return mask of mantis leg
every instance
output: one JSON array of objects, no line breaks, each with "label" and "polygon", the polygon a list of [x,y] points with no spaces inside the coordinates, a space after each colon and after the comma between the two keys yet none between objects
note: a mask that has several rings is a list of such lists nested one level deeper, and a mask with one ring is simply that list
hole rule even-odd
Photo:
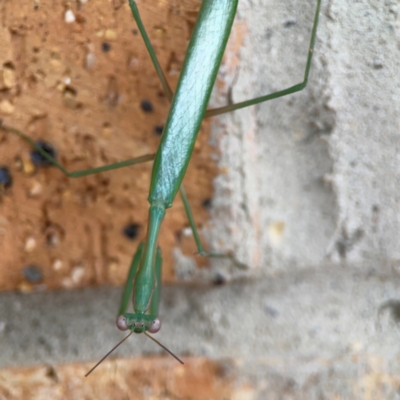
[{"label": "mantis leg", "polygon": [[157,57],[149,39],[146,31],[143,24],[135,0],[129,0],[129,4],[134,18],[138,26],[141,35],[143,39],[156,71],[159,78],[164,91],[170,102],[173,96],[173,93],[168,83],[159,63]]},{"label": "mantis leg", "polygon": [[[143,253],[144,247],[143,241],[139,246],[133,257],[131,264],[125,284],[122,296],[121,301],[120,307],[118,315],[122,315],[125,314],[128,307],[128,304],[131,299],[132,295],[134,278],[138,270]],[[161,280],[162,276],[162,256],[160,247],[158,247],[156,257],[155,271],[156,277],[156,287],[153,294],[150,306],[150,314],[154,319],[158,316],[158,312],[161,288],[162,284]]]},{"label": "mantis leg", "polygon": [[73,171],[71,172],[65,169],[55,158],[50,155],[39,146],[37,144],[34,140],[20,131],[14,128],[1,124],[0,127],[8,132],[9,132],[18,136],[27,142],[45,158],[67,176],[73,178],[81,177],[98,173],[108,171],[125,167],[149,161],[154,160],[156,154],[149,154],[127,160],[95,168],[88,169],[84,170]]},{"label": "mantis leg", "polygon": [[321,4],[321,0],[317,0],[317,3],[312,31],[304,76],[304,80],[300,83],[280,91],[275,92],[270,94],[234,104],[215,109],[207,110],[204,117],[209,117],[218,115],[233,111],[264,102],[291,94],[300,91],[306,87],[308,80],[311,64],[313,52],[317,29],[320,8]]},{"label": "mantis leg", "polygon": [[[66,169],[53,157],[46,152],[29,137],[22,132],[14,128],[6,126],[0,122],[0,128],[18,136],[27,142],[47,160],[67,176],[71,178],[76,178],[121,168],[149,161],[154,160],[156,154],[149,154],[123,161],[95,168],[92,168],[84,170],[73,171],[71,172]],[[134,0],[129,0],[130,7],[134,18],[137,24],[152,61],[168,99],[172,100],[173,93],[168,83],[162,70],[143,24],[136,4]]]},{"label": "mantis leg", "polygon": [[[22,132],[16,129],[0,123],[0,127],[9,132],[18,136],[27,142],[47,160],[67,176],[73,178],[81,177],[98,173],[126,167],[149,161],[154,160],[156,154],[149,154],[124,161],[90,169],[74,171],[71,172],[67,170],[53,157],[46,152],[29,137]],[[143,24],[136,4],[134,0],[129,0],[130,7],[133,15],[152,61],[168,99],[172,100],[173,93],[168,83],[162,70]]]},{"label": "mantis leg", "polygon": [[162,282],[161,283],[162,275],[162,256],[161,249],[159,246],[157,249],[155,265],[156,281],[156,287],[153,294],[150,306],[150,314],[153,318],[153,319],[157,318],[158,314],[159,305]]},{"label": "mantis leg", "polygon": [[193,234],[198,250],[198,255],[205,257],[212,258],[223,258],[228,259],[234,263],[238,267],[242,269],[247,269],[247,266],[235,259],[231,254],[227,253],[210,253],[205,251],[200,238],[194,219],[186,193],[182,184],[180,187],[180,193],[184,206]]},{"label": "mantis leg", "polygon": [[134,278],[137,272],[142,256],[144,247],[144,243],[141,243],[138,248],[133,257],[131,264],[125,284],[123,292],[119,311],[118,315],[123,315],[126,311],[128,307],[128,303],[131,298],[133,288],[133,284]]},{"label": "mantis leg", "polygon": [[[318,23],[320,8],[322,0],[317,0],[317,4],[314,19],[313,27],[312,31],[304,76],[303,81],[286,89],[245,101],[214,109],[207,110],[205,114],[205,118],[222,114],[240,109],[281,97],[303,90],[307,85],[312,58]],[[150,42],[143,24],[136,4],[134,0],[129,0],[131,10],[154,66],[158,75],[167,98],[171,101],[173,94],[159,63],[154,50]]]}]

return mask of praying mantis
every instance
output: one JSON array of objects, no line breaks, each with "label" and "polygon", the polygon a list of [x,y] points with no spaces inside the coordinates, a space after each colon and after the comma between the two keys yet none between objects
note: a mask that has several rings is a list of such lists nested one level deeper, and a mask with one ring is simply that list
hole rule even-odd
[{"label": "praying mantis", "polygon": [[[122,162],[81,171],[69,172],[28,136],[16,129],[3,125],[2,128],[20,137],[29,143],[46,159],[68,176],[75,178],[154,160],[148,199],[150,205],[148,215],[148,224],[146,240],[140,244],[133,258],[124,289],[116,324],[119,330],[131,332],[115,348],[128,338],[132,333],[143,333],[159,344],[179,361],[183,362],[147,333],[155,333],[160,330],[161,324],[158,315],[161,285],[162,259],[161,250],[158,246],[159,231],[167,209],[171,207],[177,194],[181,195],[197,247],[199,255],[207,257],[228,258],[237,265],[242,266],[229,254],[207,253],[202,246],[182,182],[192,154],[201,123],[204,118],[226,113],[297,92],[306,87],[310,70],[314,44],[316,36],[321,0],[317,0],[313,25],[303,81],[286,89],[250,100],[211,110],[206,110],[235,16],[238,0],[203,0],[189,45],[176,89],[173,93],[164,75],[148,37],[136,4],[134,0],[129,0],[130,8],[165,93],[171,104],[170,110],[156,154],[149,154]],[[127,312],[128,304],[132,294],[133,312]],[[86,374],[87,377],[110,352]]]}]

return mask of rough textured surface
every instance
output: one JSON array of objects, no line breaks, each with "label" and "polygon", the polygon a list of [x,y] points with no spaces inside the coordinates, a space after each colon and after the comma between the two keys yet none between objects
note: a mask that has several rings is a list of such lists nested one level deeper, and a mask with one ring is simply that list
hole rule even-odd
[{"label": "rough textured surface", "polygon": [[66,364],[55,367],[48,366],[25,368],[11,368],[7,370],[0,370],[0,397],[6,399],[75,399],[79,400],[84,399],[156,399],[175,400],[186,399],[201,400],[205,399],[222,400],[229,398],[240,400],[242,394],[246,395],[248,391],[247,385],[233,385],[233,375],[223,364],[203,359],[189,359],[183,367],[169,359],[161,359],[157,357],[137,359],[133,361],[125,360],[115,360],[105,363],[102,370],[88,378],[83,376],[87,371],[89,364]]},{"label": "rough textured surface", "polygon": [[[330,151],[334,164],[332,180],[334,187],[338,209],[337,226],[331,251],[332,259],[344,259],[354,262],[370,259],[382,259],[398,260],[400,255],[399,234],[399,198],[398,194],[400,135],[400,90],[398,69],[400,60],[399,55],[399,45],[400,33],[399,19],[400,7],[398,2],[389,1],[384,4],[376,4],[364,1],[349,11],[343,4],[332,4],[329,10],[331,35],[326,43],[337,56],[329,60],[329,76],[330,98],[327,105],[336,113],[335,125],[330,140]],[[345,27],[341,16],[346,14],[347,18]],[[363,26],[362,31],[353,27]]]},{"label": "rough textured surface", "polygon": [[[399,86],[399,4],[394,1],[380,3],[360,1],[353,5],[339,1],[324,1],[309,86],[305,91],[220,118],[219,124],[224,123],[224,134],[219,127],[214,130],[216,139],[224,150],[219,163],[227,172],[217,178],[213,214],[215,221],[211,242],[216,243],[223,238],[225,247],[234,250],[242,261],[251,266],[280,270],[324,260],[358,262],[368,259],[396,260],[400,257],[397,183],[399,179]],[[277,2],[271,1],[242,1],[243,10],[241,29],[246,31],[244,46],[240,52],[240,62],[228,76],[233,85],[225,90],[234,101],[285,88],[301,81],[305,62],[314,2],[305,2],[300,8],[297,1]],[[217,218],[229,221],[222,225]]]},{"label": "rough textured surface", "polygon": [[[400,274],[392,265],[366,264],[356,268],[328,265],[244,280],[218,287],[164,287],[161,311],[163,330],[155,336],[195,369],[202,370],[202,363],[192,366],[193,356],[200,356],[218,360],[213,375],[224,386],[224,379],[232,379],[237,390],[245,384],[249,385],[249,399],[280,398],[284,394],[294,399],[395,399],[400,386],[398,342],[400,302],[398,298]],[[40,364],[50,365],[57,370],[57,363],[97,360],[124,335],[114,328],[115,306],[119,299],[120,290],[103,288],[50,294],[4,294],[0,306],[2,329],[0,344],[1,366]],[[125,357],[164,352],[143,335],[134,335],[114,354]],[[129,376],[132,364],[121,364],[117,369],[112,362],[100,368],[100,380],[106,368],[118,383],[122,375]],[[166,354],[160,365],[169,365],[173,372],[182,367]],[[75,379],[80,382],[83,371],[87,371],[89,363],[77,369]],[[142,363],[140,357],[133,360],[133,365]],[[146,361],[143,368],[151,368]],[[205,395],[204,399],[214,397]]]},{"label": "rough textured surface", "polygon": [[[254,268],[246,279],[223,287],[175,286],[165,288],[162,301],[163,329],[157,337],[179,355],[213,358],[225,364],[235,388],[247,387],[239,394],[239,399],[396,399],[399,395],[399,217],[399,132],[400,9],[396,1],[381,2],[361,0],[356,3],[326,0],[323,4],[314,60],[308,88],[304,92],[214,120],[212,142],[221,152],[210,226],[205,232],[214,249],[231,249],[241,261]],[[64,293],[37,293],[30,297],[14,294],[3,295],[0,304],[2,337],[0,350],[2,366],[44,363],[57,367],[59,362],[95,361],[121,337],[113,326],[120,290],[104,289]],[[243,0],[213,101],[214,105],[236,101],[283,88],[301,82],[315,5],[308,1]],[[143,337],[135,337],[115,356],[144,355],[161,351]],[[191,280],[198,274],[193,259],[181,255],[181,249],[175,248],[179,278]],[[212,265],[220,280],[237,275],[237,271],[219,260]],[[168,225],[163,235],[174,231]],[[235,390],[227,397],[234,399]]]},{"label": "rough textured surface", "polygon": [[[168,110],[168,104],[126,2],[95,1],[71,3],[45,1],[37,3],[27,0],[16,3],[4,1],[0,8],[0,118],[34,138],[45,140],[54,146],[63,165],[70,171],[103,165],[155,152],[160,136],[154,130],[164,124]],[[41,287],[54,288],[83,287],[108,283],[122,285],[134,250],[146,234],[148,204],[147,199],[152,163],[77,179],[69,179],[54,168],[43,168],[36,172],[29,158],[30,146],[19,138],[0,131],[0,166],[7,166],[13,177],[13,186],[0,196],[0,289],[20,289],[26,291],[34,289],[23,275],[23,269],[30,265],[38,266],[42,274]],[[174,86],[200,2],[174,2],[141,4],[142,16],[167,77]],[[208,144],[207,124],[204,124],[187,177],[187,191],[199,226],[210,215],[202,203],[212,196],[212,181],[217,168],[209,155],[217,150]],[[181,202],[179,198],[168,214],[162,229],[160,243],[164,251],[164,280],[174,280],[172,248],[182,246],[184,253],[193,254],[196,250],[192,240],[186,240],[182,232],[188,224]],[[122,235],[123,228],[130,223],[138,224],[138,235],[131,241]],[[145,112],[141,106],[143,99],[151,103],[154,112]],[[75,15],[75,22],[66,23],[67,16]]]},{"label": "rough textured surface", "polygon": [[[325,257],[334,232],[337,213],[334,192],[324,181],[333,168],[333,161],[329,154],[328,136],[333,122],[333,112],[325,107],[326,98],[327,71],[321,68],[321,59],[325,53],[323,40],[326,29],[326,20],[322,14],[312,70],[307,90],[248,109],[224,116],[219,121],[224,124],[224,135],[215,130],[215,134],[224,150],[220,162],[226,169],[226,174],[217,177],[214,216],[224,215],[230,224],[220,224],[212,231],[213,243],[225,233],[231,232],[233,239],[225,245],[236,252],[239,259],[249,266],[267,269],[285,269],[295,265],[304,265],[321,262]],[[230,75],[233,86],[230,94],[232,101],[236,102],[287,88],[301,82],[303,78],[315,6],[315,2],[305,2],[300,8],[297,2],[256,1],[252,2],[242,2],[241,29],[247,31],[238,57],[240,61]],[[253,24],[261,29],[252,30]],[[257,54],[257,62],[251,62]],[[271,24],[263,24],[268,19]]]}]

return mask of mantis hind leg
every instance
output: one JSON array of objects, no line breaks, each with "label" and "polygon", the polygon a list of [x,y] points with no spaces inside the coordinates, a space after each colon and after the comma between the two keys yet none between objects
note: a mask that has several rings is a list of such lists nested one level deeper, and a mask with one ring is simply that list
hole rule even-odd
[{"label": "mantis hind leg", "polygon": [[[120,307],[118,315],[122,315],[126,313],[128,306],[129,302],[132,298],[133,288],[134,279],[139,268],[141,259],[142,259],[144,248],[144,243],[142,242],[139,246],[133,257],[129,271],[126,279],[121,301]],[[154,319],[158,316],[158,312],[161,288],[162,284],[161,280],[162,278],[162,256],[160,246],[157,249],[155,265],[156,285],[151,301],[149,310],[151,315]]]},{"label": "mantis hind leg", "polygon": [[266,95],[245,101],[214,109],[207,110],[204,117],[209,117],[218,115],[233,111],[251,106],[257,104],[288,95],[303,90],[307,85],[314,47],[318,23],[320,8],[322,0],[317,0],[317,4],[315,12],[313,26],[310,41],[306,64],[303,81],[295,85],[285,89]]},{"label": "mantis hind leg", "polygon": [[180,187],[180,193],[189,222],[190,226],[192,230],[195,242],[198,249],[198,255],[205,257],[212,258],[228,259],[236,266],[242,269],[247,269],[247,266],[244,264],[239,262],[232,254],[226,253],[213,253],[205,251],[200,238],[194,219],[186,193],[182,184]]}]

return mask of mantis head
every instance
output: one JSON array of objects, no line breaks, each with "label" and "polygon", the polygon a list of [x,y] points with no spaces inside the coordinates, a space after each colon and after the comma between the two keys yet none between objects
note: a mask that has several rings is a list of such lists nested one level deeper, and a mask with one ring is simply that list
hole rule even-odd
[{"label": "mantis head", "polygon": [[161,321],[157,318],[153,319],[148,315],[127,314],[121,315],[117,317],[116,324],[117,328],[122,331],[129,330],[136,333],[145,333],[143,332],[157,333],[161,328]]}]

